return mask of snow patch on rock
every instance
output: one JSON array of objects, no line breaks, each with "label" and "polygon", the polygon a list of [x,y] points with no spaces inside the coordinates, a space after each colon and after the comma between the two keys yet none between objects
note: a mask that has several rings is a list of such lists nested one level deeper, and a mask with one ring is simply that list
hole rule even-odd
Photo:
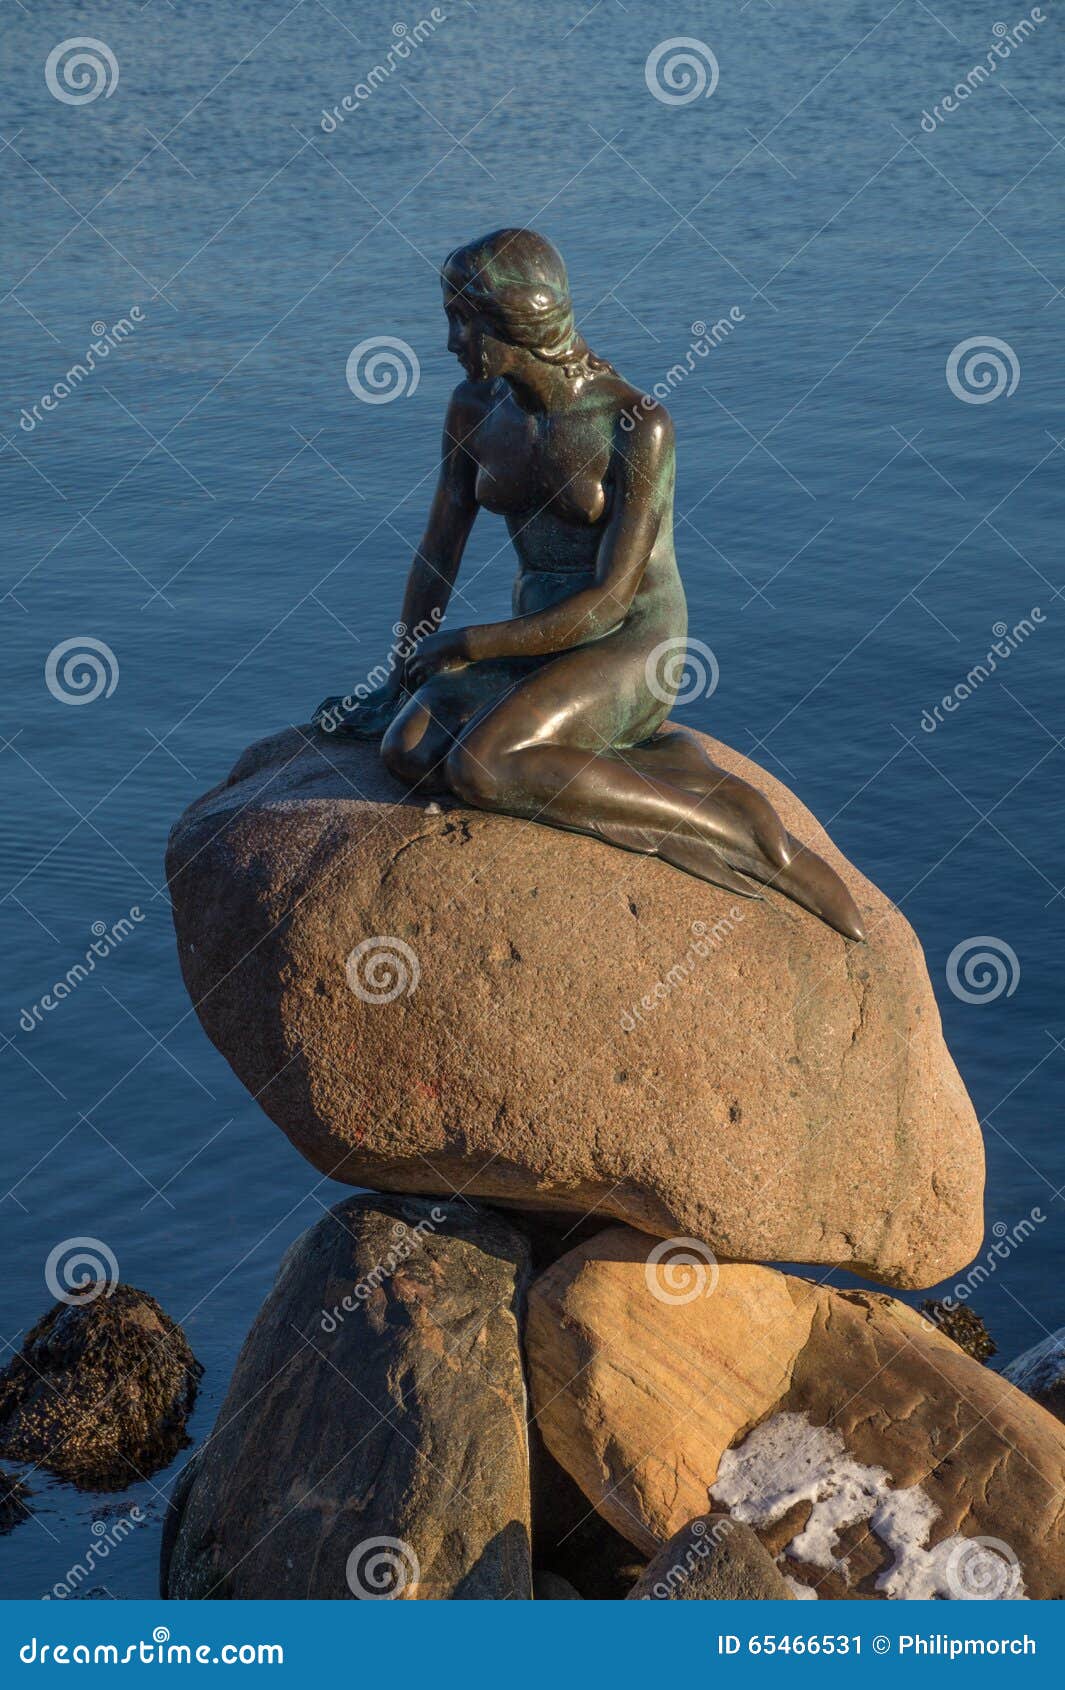
[{"label": "snow patch on rock", "polygon": [[877,1589],[890,1599],[1024,1599],[1022,1572],[1013,1549],[999,1539],[953,1536],[929,1548],[928,1539],[941,1510],[918,1486],[895,1488],[886,1469],[857,1461],[847,1450],[842,1437],[830,1428],[812,1425],[805,1415],[785,1412],[771,1417],[756,1427],[740,1445],[725,1452],[709,1495],[741,1521],[752,1526],[773,1524],[798,1502],[812,1504],[807,1522],[786,1548],[787,1557],[848,1576],[848,1560],[838,1553],[839,1532],[863,1520],[894,1558],[877,1580]]}]

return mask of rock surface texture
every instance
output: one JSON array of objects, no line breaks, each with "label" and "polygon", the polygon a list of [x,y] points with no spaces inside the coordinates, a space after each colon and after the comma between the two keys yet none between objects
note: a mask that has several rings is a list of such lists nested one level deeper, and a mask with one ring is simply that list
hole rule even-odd
[{"label": "rock surface texture", "polygon": [[789,1600],[793,1595],[782,1572],[752,1529],[726,1514],[711,1513],[682,1528],[649,1564],[629,1594],[629,1600]]},{"label": "rock surface texture", "polygon": [[57,1303],[29,1332],[20,1351],[0,1373],[0,1458],[38,1464],[83,1490],[121,1490],[167,1466],[188,1440],[185,1429],[202,1373],[182,1330],[149,1294],[127,1285],[89,1283],[77,1298]]},{"label": "rock surface texture", "polygon": [[1003,1369],[1003,1377],[1031,1397],[1059,1419],[1065,1422],[1065,1326],[1017,1358]]},{"label": "rock surface texture", "polygon": [[648,1240],[618,1226],[577,1248],[533,1282],[526,1339],[532,1401],[546,1445],[600,1511],[637,1546],[652,1554],[712,1504],[752,1527],[795,1580],[824,1597],[1065,1597],[1065,1428],[1043,1409],[970,1357],[906,1306],[880,1293],[835,1291],[767,1268],[737,1264],[691,1270],[687,1290],[648,1259]]},{"label": "rock surface texture", "polygon": [[515,1314],[526,1276],[527,1246],[502,1220],[466,1206],[370,1195],[342,1201],[287,1252],[275,1284],[244,1345],[215,1429],[178,1488],[163,1545],[162,1592],[171,1598],[530,1599],[532,1586],[525,1395]]},{"label": "rock surface texture", "polygon": [[382,769],[376,747],[290,729],[249,749],[226,782],[192,806],[172,834],[167,864],[184,976],[204,1028],[261,1105],[318,1170],[349,1183],[416,1193],[458,1189],[499,1202],[613,1216],[659,1237],[695,1236],[729,1258],[842,1264],[896,1286],[928,1286],[966,1265],[981,1240],[982,1147],[973,1110],[947,1050],[920,946],[904,917],[847,862],[795,796],[760,768],[711,739],[706,747],[718,763],[766,791],[790,831],[821,853],[845,879],[864,918],[869,943],[854,946],[778,894],[748,902],[655,861],[531,822],[406,798]]}]

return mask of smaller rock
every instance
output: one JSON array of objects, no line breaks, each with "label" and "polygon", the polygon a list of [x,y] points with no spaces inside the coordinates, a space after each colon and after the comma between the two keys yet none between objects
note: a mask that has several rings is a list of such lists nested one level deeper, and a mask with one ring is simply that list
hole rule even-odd
[{"label": "smaller rock", "polygon": [[0,1472],[0,1535],[8,1533],[29,1516],[30,1512],[28,1498],[31,1493],[29,1487],[14,1475]]},{"label": "smaller rock", "polygon": [[919,1304],[919,1309],[940,1332],[958,1345],[964,1352],[977,1361],[984,1362],[997,1352],[998,1346],[990,1335],[983,1319],[971,1309],[964,1306],[956,1307],[944,1302],[926,1299]]},{"label": "smaller rock", "polygon": [[533,1592],[534,1600],[583,1600],[580,1594],[568,1580],[549,1571],[535,1571],[533,1577]]},{"label": "smaller rock", "polygon": [[0,1373],[0,1455],[8,1459],[34,1462],[84,1490],[121,1490],[167,1466],[188,1440],[185,1429],[202,1373],[182,1330],[150,1295],[129,1285],[90,1282],[71,1300],[57,1303],[29,1332],[20,1351]]},{"label": "smaller rock", "polygon": [[1060,1420],[1065,1421],[1065,1327],[1062,1327],[1035,1346],[1025,1352],[1003,1369],[1002,1376],[1010,1383],[1025,1393]]},{"label": "smaller rock", "polygon": [[244,1343],[215,1431],[175,1482],[161,1550],[161,1594],[176,1600],[529,1600],[532,1590],[528,1448],[518,1315],[529,1267],[526,1240],[497,1217],[469,1204],[370,1193],[342,1201],[287,1250],[274,1286]]},{"label": "smaller rock", "polygon": [[792,1600],[792,1591],[772,1557],[749,1527],[723,1513],[710,1513],[682,1527],[649,1564],[629,1594],[629,1600]]},{"label": "smaller rock", "polygon": [[711,1505],[752,1527],[772,1556],[822,1599],[1063,1599],[1065,1592],[1065,1428],[1022,1391],[970,1357],[908,1304],[872,1292],[835,1289],[750,1263],[698,1263],[680,1283],[649,1257],[646,1236],[615,1226],[562,1257],[530,1286],[525,1337],[531,1398],[546,1446],[610,1523],[652,1557]]}]

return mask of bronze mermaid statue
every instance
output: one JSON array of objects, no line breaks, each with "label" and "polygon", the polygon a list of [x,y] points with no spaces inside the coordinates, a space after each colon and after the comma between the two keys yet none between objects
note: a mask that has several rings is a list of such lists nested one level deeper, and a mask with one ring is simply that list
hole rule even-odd
[{"label": "bronze mermaid statue", "polygon": [[[401,613],[405,629],[432,628],[370,697],[330,697],[315,712],[318,730],[379,740],[383,764],[407,788],[428,795],[449,794],[467,805],[585,833],[630,851],[656,856],[689,874],[744,896],[757,896],[756,882],[774,887],[851,940],[864,938],[859,912],[846,886],[827,863],[788,834],[770,801],[751,785],[713,764],[693,734],[665,723],[682,679],[674,658],[687,637],[687,610],[673,544],[674,442],[671,418],[592,353],[576,328],[564,261],[550,242],[528,229],[503,229],[453,251],[441,270],[449,346],[467,376],[453,391],[444,426],[441,467],[425,534],[411,566]],[[481,507],[504,517],[519,562],[510,620],[440,629],[475,517]]]}]

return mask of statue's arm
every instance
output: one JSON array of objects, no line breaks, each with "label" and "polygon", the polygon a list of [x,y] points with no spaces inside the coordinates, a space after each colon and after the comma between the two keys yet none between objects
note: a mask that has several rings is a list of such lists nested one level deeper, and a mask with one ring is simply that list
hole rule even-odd
[{"label": "statue's arm", "polygon": [[631,434],[617,430],[612,467],[615,487],[613,512],[602,536],[597,557],[595,582],[542,611],[509,620],[463,630],[470,662],[503,656],[544,655],[580,647],[615,630],[627,616],[672,497],[673,463],[673,432],[669,415],[660,408],[642,418]]},{"label": "statue's arm", "polygon": [[402,641],[389,655],[384,679],[375,685],[360,684],[348,695],[327,697],[314,714],[313,721],[321,731],[380,740],[412,686],[417,658],[442,637],[436,631],[445,613],[476,512],[476,463],[467,445],[479,419],[476,399],[464,384],[454,391],[445,421],[439,475],[425,532],[409,569],[402,607]]},{"label": "statue's arm", "polygon": [[445,613],[478,507],[475,493],[476,465],[467,444],[479,418],[478,408],[462,384],[452,395],[443,431],[440,470],[424,534],[410,566],[400,617],[407,630],[412,632],[426,623],[437,627]]}]

